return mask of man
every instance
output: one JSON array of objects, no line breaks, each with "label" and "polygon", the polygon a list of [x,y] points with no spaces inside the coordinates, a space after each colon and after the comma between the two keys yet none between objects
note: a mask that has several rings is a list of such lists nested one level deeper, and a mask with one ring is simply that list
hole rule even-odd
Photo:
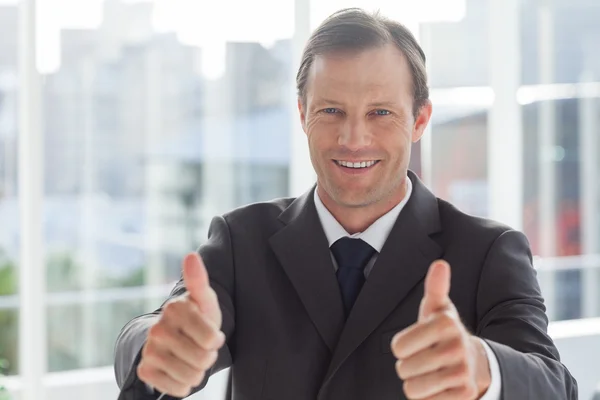
[{"label": "man", "polygon": [[208,241],[184,260],[183,277],[162,309],[132,320],[122,331],[116,346],[116,372],[123,400],[183,397],[204,387],[210,375],[231,365],[233,399],[318,399],[322,400],[361,399],[436,399],[577,399],[577,384],[559,360],[558,352],[547,334],[547,319],[525,235],[499,224],[464,214],[429,192],[408,167],[412,143],[420,139],[433,111],[428,96],[424,54],[410,32],[398,23],[353,8],[333,14],[311,35],[297,76],[299,117],[308,141],[312,164],[318,175],[316,187],[297,199],[281,199],[237,209],[212,221]]}]

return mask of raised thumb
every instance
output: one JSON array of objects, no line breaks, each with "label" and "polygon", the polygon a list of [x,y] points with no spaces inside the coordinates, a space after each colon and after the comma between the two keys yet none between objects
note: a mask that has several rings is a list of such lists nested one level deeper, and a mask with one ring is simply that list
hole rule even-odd
[{"label": "raised thumb", "polygon": [[442,311],[451,306],[451,302],[449,298],[450,282],[451,272],[449,264],[445,261],[441,260],[437,260],[431,264],[427,275],[425,281],[424,295],[420,305],[419,316],[419,321],[425,320],[434,313]]}]

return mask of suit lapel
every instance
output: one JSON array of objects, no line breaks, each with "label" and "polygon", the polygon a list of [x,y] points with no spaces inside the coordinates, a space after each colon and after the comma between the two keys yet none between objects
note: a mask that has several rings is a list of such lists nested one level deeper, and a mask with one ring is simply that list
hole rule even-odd
[{"label": "suit lapel", "polygon": [[344,310],[327,240],[318,216],[314,202],[314,189],[297,199],[280,215],[279,219],[286,225],[269,239],[272,248],[299,296],[311,320],[329,348],[333,352],[338,342],[339,336],[344,324]]},{"label": "suit lapel", "polygon": [[[442,255],[442,248],[430,238],[431,234],[441,231],[440,225],[437,199],[419,180],[410,170],[409,177],[413,183],[413,194],[400,214],[377,260],[360,293],[344,327],[323,384],[324,387],[346,359],[386,318],[418,283],[423,280],[431,263]],[[417,310],[406,310],[412,312]]]}]

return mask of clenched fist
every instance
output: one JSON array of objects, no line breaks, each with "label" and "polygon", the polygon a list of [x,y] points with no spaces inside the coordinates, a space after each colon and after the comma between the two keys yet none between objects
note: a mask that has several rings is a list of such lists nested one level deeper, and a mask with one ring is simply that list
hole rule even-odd
[{"label": "clenched fist", "polygon": [[491,380],[488,361],[484,348],[480,340],[469,333],[462,323],[456,309],[449,298],[450,280],[450,266],[444,261],[437,261],[432,264],[425,281],[425,292],[420,306],[418,322],[396,335],[392,341],[392,350],[397,359],[396,368],[398,376],[404,380],[404,391],[408,399],[439,400],[471,400],[480,398],[487,390]]},{"label": "clenched fist", "polygon": [[222,317],[216,294],[209,284],[208,275],[203,262],[197,254],[193,253],[186,256],[183,266],[183,276],[187,293],[168,302],[163,308],[160,319],[149,331],[147,340],[142,350],[141,360],[137,369],[137,375],[142,381],[163,393],[177,397],[185,397],[204,380],[206,371],[216,362],[218,351],[225,342],[225,336],[221,331]]}]

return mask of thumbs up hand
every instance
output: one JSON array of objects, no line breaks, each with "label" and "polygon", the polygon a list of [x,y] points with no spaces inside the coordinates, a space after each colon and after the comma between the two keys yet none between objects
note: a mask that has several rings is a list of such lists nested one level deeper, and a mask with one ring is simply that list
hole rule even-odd
[{"label": "thumbs up hand", "polygon": [[225,336],[221,331],[222,316],[216,293],[210,286],[207,272],[201,258],[193,252],[185,258],[183,265],[183,277],[187,292],[183,295],[169,301],[163,308],[159,321],[150,328],[147,340],[142,350],[141,360],[136,371],[139,379],[163,393],[182,398],[188,396],[194,387],[199,386],[203,380],[206,372],[217,360],[218,351],[225,342]]},{"label": "thumbs up hand", "polygon": [[395,335],[391,344],[393,353],[398,360],[396,364],[396,371],[400,379],[404,381],[404,392],[408,399],[439,400],[452,400],[479,399],[487,390],[491,381],[488,362],[485,350],[480,340],[469,333],[460,320],[458,313],[449,297],[450,283],[450,267],[445,261],[437,260],[431,266],[426,277],[424,295],[420,305],[418,320],[416,323]]}]

